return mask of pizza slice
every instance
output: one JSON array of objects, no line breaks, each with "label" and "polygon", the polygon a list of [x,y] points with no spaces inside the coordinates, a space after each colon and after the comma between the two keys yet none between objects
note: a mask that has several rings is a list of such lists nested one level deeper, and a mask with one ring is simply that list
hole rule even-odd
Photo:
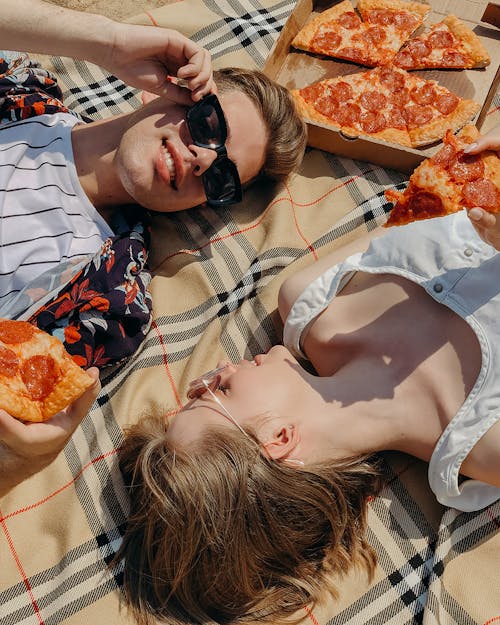
[{"label": "pizza slice", "polygon": [[358,8],[366,21],[362,21],[349,0],[343,1],[317,15],[302,28],[293,40],[291,45],[296,48],[315,53],[342,59],[370,67],[390,63],[398,51],[414,30],[419,27],[431,7],[417,2],[407,2],[403,0],[364,0],[358,3]]},{"label": "pizza slice", "polygon": [[386,199],[395,204],[384,227],[408,224],[413,221],[443,216],[459,211],[463,208],[480,207],[488,211],[496,213],[500,212],[500,159],[495,151],[486,151],[476,155],[464,154],[464,147],[468,144],[474,142],[478,134],[477,128],[467,124],[456,137],[449,130],[446,134],[443,147],[434,155],[421,163],[412,174],[407,188],[402,192],[391,189],[385,191]]},{"label": "pizza slice", "polygon": [[450,14],[442,21],[432,26],[429,31],[409,41],[407,45],[398,52],[394,59],[394,65],[409,70],[436,68],[452,68],[456,69],[479,68],[487,66],[490,62],[489,54],[475,33],[456,17]]},{"label": "pizza slice", "polygon": [[24,421],[36,422],[45,421],[67,406],[84,393],[93,383],[93,379],[73,361],[60,341],[27,322],[4,319],[0,319],[0,407],[14,417]]},{"label": "pizza slice", "polygon": [[447,130],[457,131],[475,116],[480,109],[480,104],[471,99],[464,99],[453,93],[433,80],[428,80],[406,72],[406,86],[409,91],[409,99],[403,110],[412,147],[428,145],[443,138]]},{"label": "pizza slice", "polygon": [[428,81],[393,66],[384,66],[365,71],[321,81],[292,92],[299,112],[306,121],[324,124],[352,137],[365,136],[409,147],[426,145],[442,138],[448,129],[456,131],[472,118],[481,106],[472,100],[464,100],[433,81]]}]

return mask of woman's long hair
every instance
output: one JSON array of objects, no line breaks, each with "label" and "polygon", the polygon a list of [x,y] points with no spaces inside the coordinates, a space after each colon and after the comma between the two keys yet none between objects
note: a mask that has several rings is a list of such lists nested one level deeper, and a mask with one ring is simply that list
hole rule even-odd
[{"label": "woman's long hair", "polygon": [[145,418],[129,431],[121,452],[121,466],[131,499],[131,511],[124,539],[117,557],[124,558],[124,589],[127,601],[140,625],[162,622],[174,625],[217,623],[221,625],[255,622],[277,625],[301,620],[291,616],[306,604],[320,600],[326,591],[335,597],[334,577],[342,576],[354,565],[364,567],[371,576],[375,566],[375,555],[365,538],[367,498],[378,491],[381,482],[379,469],[372,458],[359,457],[298,468],[268,459],[259,450],[257,441],[227,427],[212,429],[186,448],[174,450],[167,439],[165,419]]}]

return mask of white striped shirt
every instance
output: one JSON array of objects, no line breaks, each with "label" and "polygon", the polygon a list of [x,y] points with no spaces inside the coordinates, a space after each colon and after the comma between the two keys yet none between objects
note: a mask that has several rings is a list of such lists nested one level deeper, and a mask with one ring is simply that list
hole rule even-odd
[{"label": "white striped shirt", "polygon": [[0,307],[36,277],[58,265],[61,261],[72,260],[91,255],[98,251],[103,241],[113,234],[109,226],[88,199],[80,185],[75,167],[71,139],[71,128],[80,120],[64,112],[51,115],[43,115],[23,121],[0,126]]}]

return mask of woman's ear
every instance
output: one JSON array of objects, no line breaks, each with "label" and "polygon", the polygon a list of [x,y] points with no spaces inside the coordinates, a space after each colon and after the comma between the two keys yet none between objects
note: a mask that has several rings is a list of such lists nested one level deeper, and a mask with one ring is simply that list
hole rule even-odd
[{"label": "woman's ear", "polygon": [[284,460],[293,453],[299,442],[300,438],[297,429],[294,425],[284,425],[280,424],[273,429],[271,435],[267,439],[262,442],[262,446],[269,457],[274,460]]}]

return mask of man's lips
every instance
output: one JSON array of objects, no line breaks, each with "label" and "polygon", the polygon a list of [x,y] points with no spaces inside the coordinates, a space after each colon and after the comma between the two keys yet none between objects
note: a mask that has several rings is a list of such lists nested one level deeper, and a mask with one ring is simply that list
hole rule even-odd
[{"label": "man's lips", "polygon": [[181,158],[175,148],[165,140],[163,140],[155,160],[155,167],[160,177],[163,181],[174,189],[178,189],[184,176],[184,170]]}]

